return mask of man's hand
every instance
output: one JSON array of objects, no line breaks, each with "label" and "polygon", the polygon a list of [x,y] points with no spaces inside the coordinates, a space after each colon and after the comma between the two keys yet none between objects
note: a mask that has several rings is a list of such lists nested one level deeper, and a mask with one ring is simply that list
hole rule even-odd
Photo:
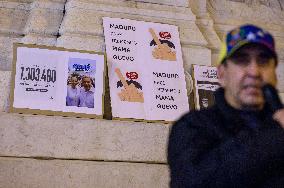
[{"label": "man's hand", "polygon": [[283,108],[279,110],[278,110],[274,113],[273,118],[275,120],[279,123],[282,128],[284,128],[284,108]]}]

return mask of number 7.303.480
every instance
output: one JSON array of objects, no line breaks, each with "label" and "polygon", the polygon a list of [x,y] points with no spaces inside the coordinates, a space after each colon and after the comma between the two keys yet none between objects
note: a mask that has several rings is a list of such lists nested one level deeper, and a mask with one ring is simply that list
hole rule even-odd
[{"label": "number 7.303.480", "polygon": [[56,70],[48,69],[43,69],[31,67],[19,67],[21,68],[21,72],[20,79],[23,80],[40,81],[49,82],[53,82],[53,84],[56,80]]}]

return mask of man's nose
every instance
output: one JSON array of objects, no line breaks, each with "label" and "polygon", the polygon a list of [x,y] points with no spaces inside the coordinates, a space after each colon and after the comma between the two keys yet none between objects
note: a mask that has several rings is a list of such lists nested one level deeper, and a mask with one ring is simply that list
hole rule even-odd
[{"label": "man's nose", "polygon": [[250,61],[250,62],[247,68],[248,68],[248,71],[249,75],[254,76],[259,76],[260,74],[260,69],[261,69],[255,58],[252,58]]}]

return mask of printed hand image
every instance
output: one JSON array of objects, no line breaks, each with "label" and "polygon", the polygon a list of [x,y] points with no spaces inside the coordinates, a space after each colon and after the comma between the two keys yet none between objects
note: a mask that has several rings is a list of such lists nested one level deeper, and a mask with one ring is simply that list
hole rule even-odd
[{"label": "printed hand image", "polygon": [[122,74],[119,68],[116,68],[115,71],[122,84],[122,86],[125,88],[120,90],[122,92],[118,93],[118,95],[121,101],[135,102],[139,102],[143,103],[144,101],[143,92],[139,92],[138,87],[142,88],[140,84],[138,85],[133,83],[136,81],[127,81]]},{"label": "printed hand image", "polygon": [[149,32],[150,32],[157,46],[156,46],[152,52],[153,57],[156,59],[167,60],[172,61],[176,61],[176,52],[172,50],[170,46],[172,46],[173,45],[168,45],[169,41],[167,42],[161,43],[161,41],[160,41],[155,33],[155,31],[151,28],[149,28]]}]

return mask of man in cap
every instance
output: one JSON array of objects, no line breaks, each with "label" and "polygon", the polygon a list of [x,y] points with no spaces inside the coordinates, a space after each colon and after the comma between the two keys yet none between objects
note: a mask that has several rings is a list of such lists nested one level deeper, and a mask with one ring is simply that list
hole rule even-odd
[{"label": "man in cap", "polygon": [[215,93],[215,103],[212,107],[198,111],[192,111],[184,116],[173,125],[169,138],[168,153],[168,159],[171,175],[171,180],[170,184],[172,188],[179,187],[188,187],[192,188],[199,187],[214,187],[218,188],[229,187],[284,187],[284,109],[272,110],[269,105],[264,96],[262,90],[263,84],[269,84],[275,87],[277,82],[275,70],[278,62],[273,36],[266,31],[254,25],[243,25],[229,32],[226,36],[226,40],[221,50],[218,72],[219,80],[221,86]]}]

